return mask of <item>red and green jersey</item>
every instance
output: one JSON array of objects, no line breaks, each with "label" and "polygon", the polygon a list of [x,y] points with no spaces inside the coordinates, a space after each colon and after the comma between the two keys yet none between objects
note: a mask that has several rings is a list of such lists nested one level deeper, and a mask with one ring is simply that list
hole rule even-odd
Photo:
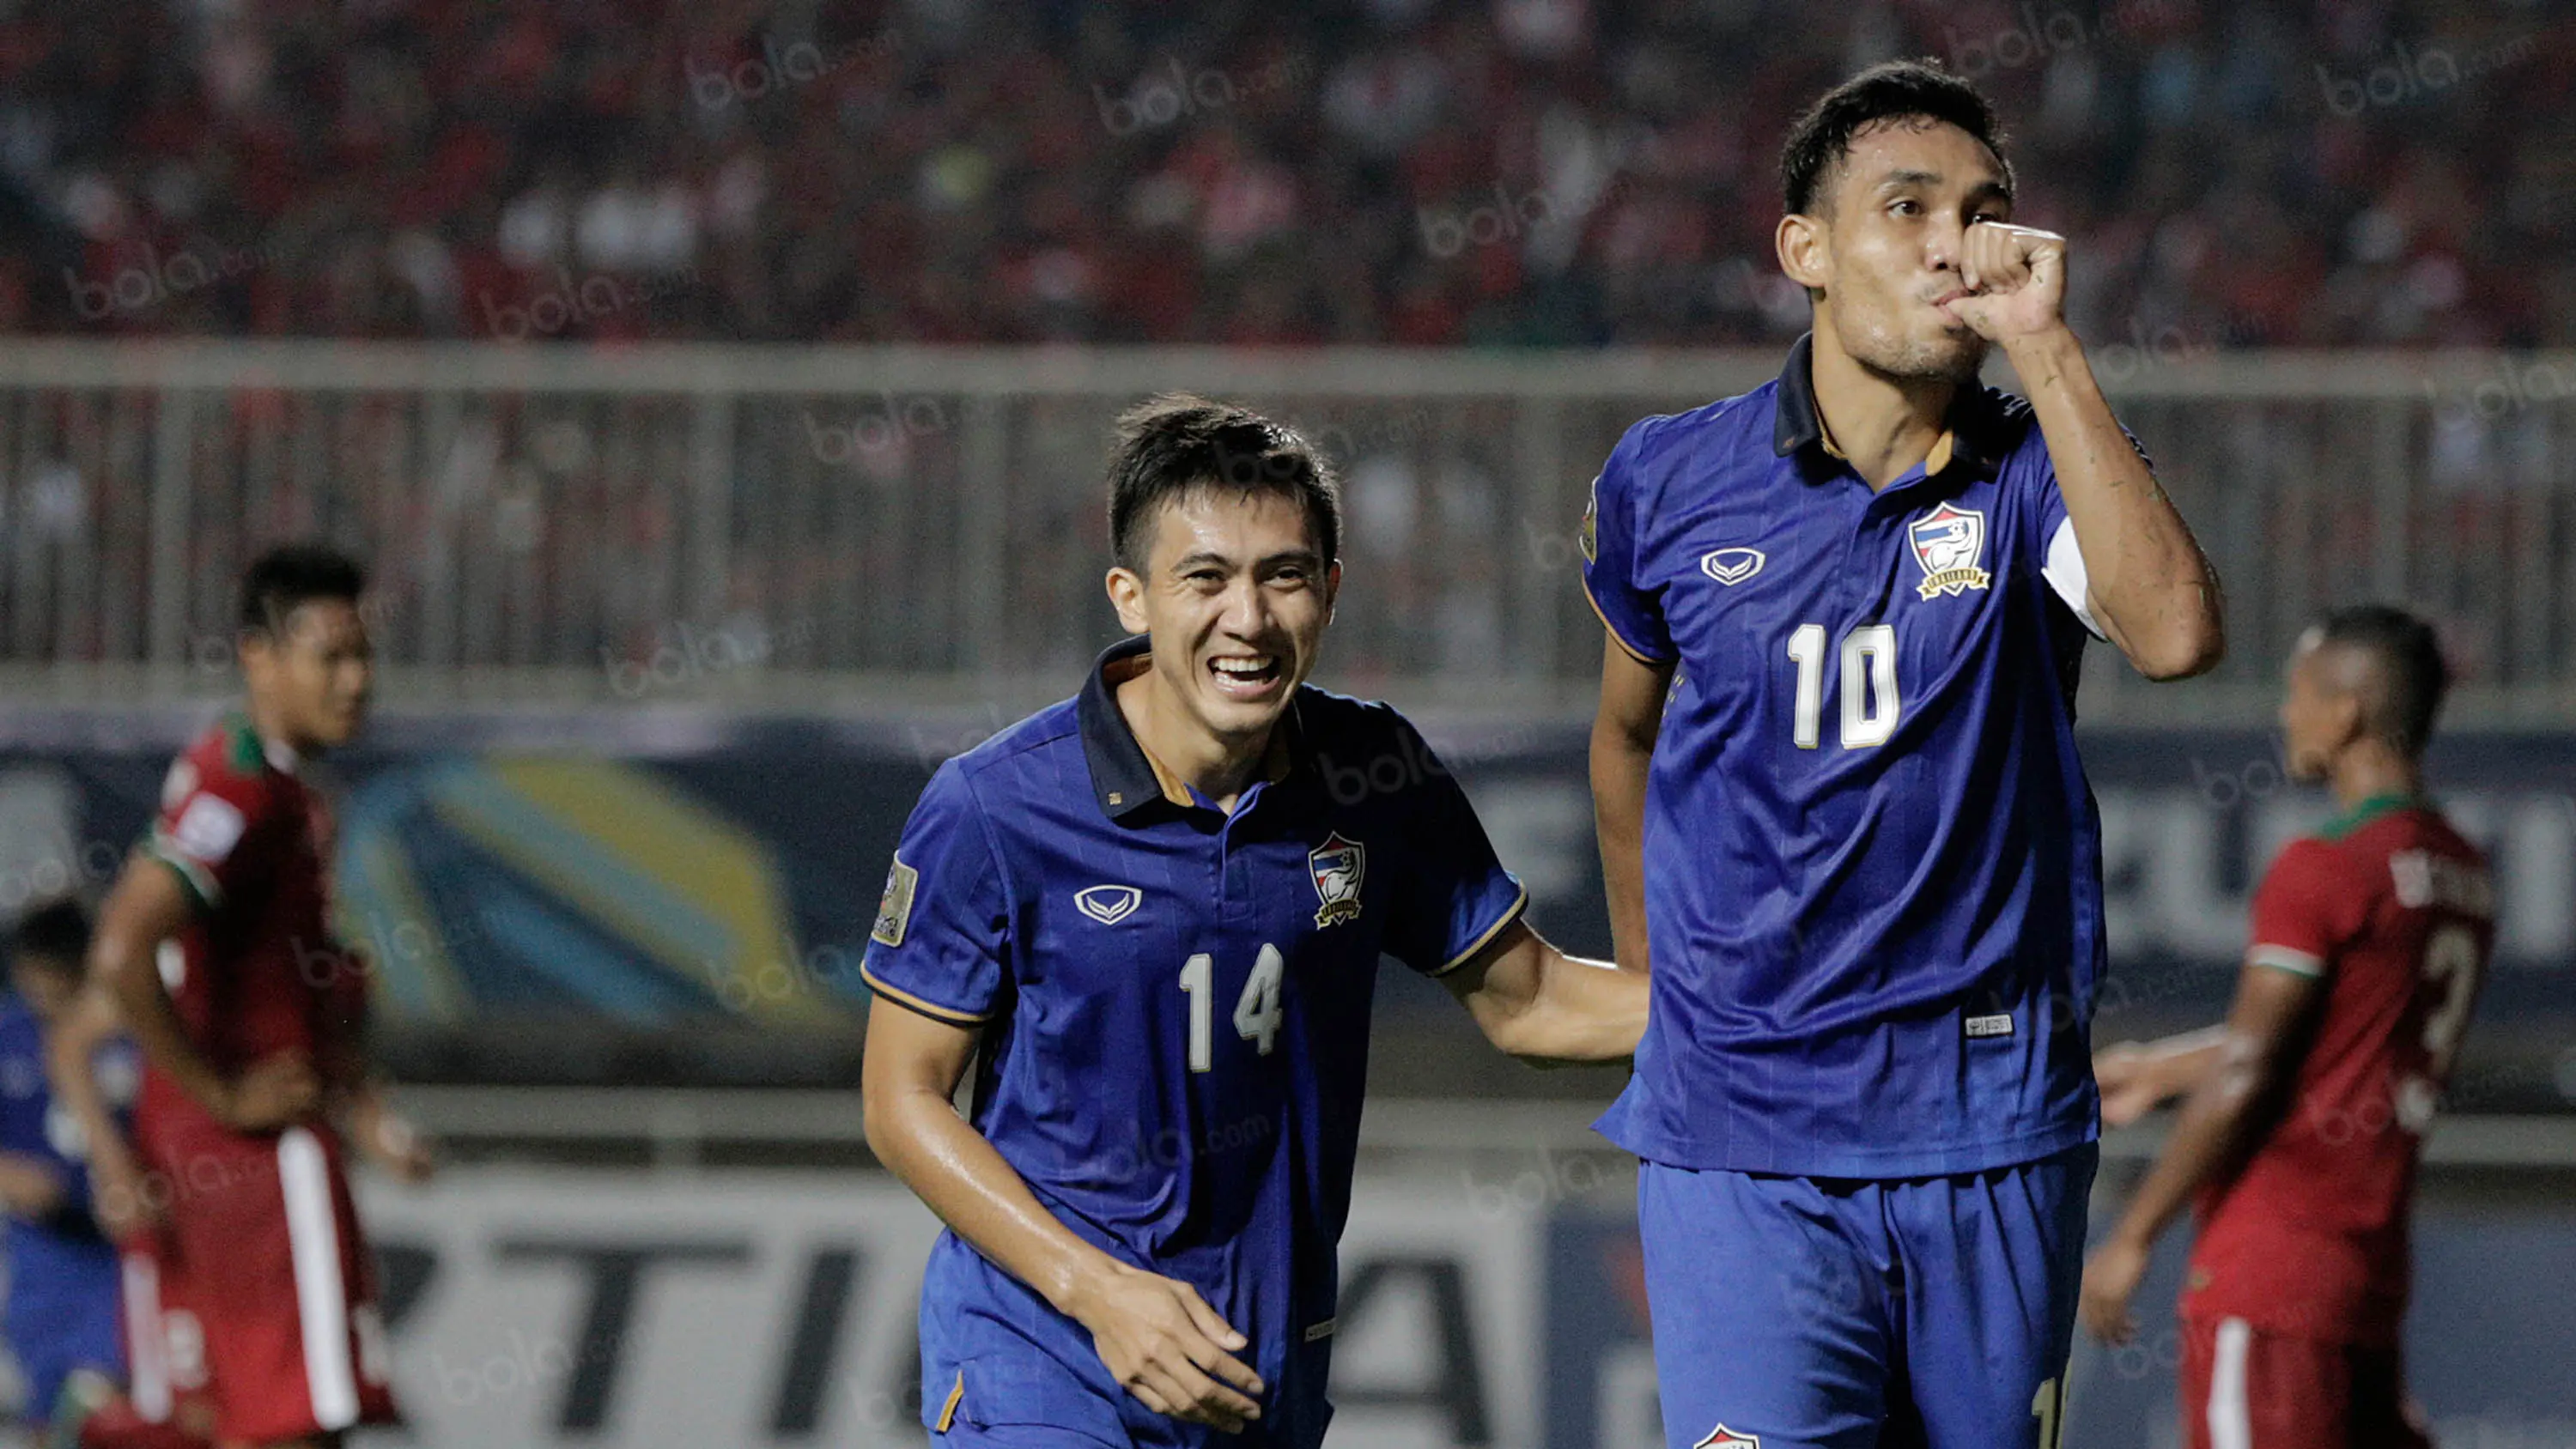
[{"label": "red and green jersey", "polygon": [[[300,1051],[317,1070],[328,1071],[335,1060],[329,1046],[355,1030],[365,1007],[365,970],[330,933],[328,872],[334,829],[325,799],[299,776],[292,752],[264,744],[247,719],[234,714],[209,729],[175,761],[164,783],[162,803],[144,851],[178,874],[198,908],[192,923],[162,948],[159,969],[192,1045],[228,1077],[279,1051]],[[147,1071],[140,1110],[202,1115],[194,1103],[158,1072]]]},{"label": "red and green jersey", "polygon": [[2235,1317],[2274,1331],[2339,1342],[2393,1343],[2411,1276],[2408,1225],[2422,1135],[2431,1123],[2490,957],[2494,934],[2491,884],[2484,856],[2421,800],[2389,794],[2365,802],[2320,833],[2292,842],[2274,863],[2256,893],[2247,965],[2319,978],[2324,995],[2287,1104],[2271,1131],[2237,1174],[2210,1187],[2198,1203],[2200,1229],[2182,1309],[2192,1319]]}]

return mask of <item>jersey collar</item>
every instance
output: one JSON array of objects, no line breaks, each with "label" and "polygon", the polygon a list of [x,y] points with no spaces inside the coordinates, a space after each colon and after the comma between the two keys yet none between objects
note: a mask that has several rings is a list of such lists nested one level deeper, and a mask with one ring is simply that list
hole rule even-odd
[{"label": "jersey collar", "polygon": [[[1812,332],[1794,342],[1775,388],[1774,455],[1787,459],[1812,446],[1839,463],[1846,458],[1826,427],[1815,400],[1812,371]],[[1982,384],[1973,382],[1957,391],[1946,428],[1923,463],[1924,477],[1934,476],[1955,462],[1980,470],[1992,467],[1997,457],[1983,440],[1993,408],[1992,395]]]},{"label": "jersey collar", "polygon": [[2343,814],[2322,827],[2318,833],[2321,838],[2330,841],[2340,840],[2381,817],[2398,810],[2413,807],[2422,803],[2421,797],[2405,791],[2389,791],[2365,798]]},{"label": "jersey collar", "polygon": [[[1149,666],[1150,637],[1136,634],[1111,646],[1096,659],[1077,701],[1077,722],[1098,805],[1112,819],[1121,820],[1158,800],[1186,809],[1199,806],[1190,788],[1146,752],[1116,703],[1115,686]],[[1294,698],[1273,733],[1264,760],[1263,779],[1274,784],[1285,779],[1292,770],[1301,729]]]}]

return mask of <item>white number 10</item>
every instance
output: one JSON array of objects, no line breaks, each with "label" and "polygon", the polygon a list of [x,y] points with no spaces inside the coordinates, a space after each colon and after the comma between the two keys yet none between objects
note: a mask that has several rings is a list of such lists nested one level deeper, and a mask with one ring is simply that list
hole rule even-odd
[{"label": "white number 10", "polygon": [[[1843,638],[1840,650],[1840,738],[1843,749],[1856,749],[1884,744],[1892,735],[1901,709],[1896,670],[1897,645],[1893,625],[1878,624],[1858,626]],[[1798,669],[1793,714],[1793,741],[1800,749],[1816,749],[1820,742],[1825,651],[1828,635],[1824,625],[1809,623],[1795,629],[1786,650]]]}]

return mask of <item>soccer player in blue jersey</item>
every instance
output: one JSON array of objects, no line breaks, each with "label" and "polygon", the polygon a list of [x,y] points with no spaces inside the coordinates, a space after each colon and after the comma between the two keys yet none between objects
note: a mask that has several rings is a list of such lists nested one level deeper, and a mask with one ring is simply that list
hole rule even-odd
[{"label": "soccer player in blue jersey", "polygon": [[[1538,1059],[1615,1060],[1631,1054],[1646,1017],[1644,977],[1557,953],[1521,920],[1526,894],[1498,862],[1465,796],[1396,711],[1308,686],[1338,586],[1339,499],[1329,468],[1302,438],[1243,409],[1177,396],[1129,412],[1110,461],[1111,599],[1131,637],[1100,657],[1076,698],[1041,711],[938,769],[902,835],[863,969],[875,993],[863,1075],[870,1146],[949,1226],[929,1258],[920,1310],[925,1420],[943,1446],[1185,1445],[1231,1440],[1312,1449],[1332,1413],[1323,1392],[1336,1320],[1336,1245],[1349,1208],[1375,977],[1382,952],[1442,981],[1502,1050]],[[970,1114],[951,1103],[980,1046]]]},{"label": "soccer player in blue jersey", "polygon": [[[118,1257],[93,1214],[81,1135],[47,1088],[46,1039],[54,1021],[69,1011],[79,995],[90,934],[88,915],[75,901],[53,901],[29,910],[13,931],[9,973],[15,994],[0,1003],[0,1200],[7,1212],[8,1293],[0,1323],[28,1390],[26,1417],[35,1424],[51,1420],[65,1383],[81,1369],[112,1379],[122,1377]],[[130,1060],[122,1079],[130,1095],[133,1079]]]},{"label": "soccer player in blue jersey", "polygon": [[[1785,143],[1778,264],[1810,294],[1813,325],[1776,380],[1742,396],[1633,425],[1601,468],[1583,530],[1586,587],[1609,629],[1590,769],[1619,961],[1652,971],[1652,1013],[1631,1083],[1600,1128],[1641,1159],[1641,1229],[1667,1439],[1673,1446],[2053,1446],[2076,1300],[2098,1116],[2086,1038],[2103,949],[2098,824],[2071,734],[2077,667],[2087,633],[2109,639],[2143,675],[2170,680],[2211,668],[2222,650],[2218,586],[2191,535],[2109,408],[2063,315],[2065,239],[2012,224],[2014,185],[1986,99],[1935,64],[1899,62],[1867,70],[1820,98]],[[1985,389],[1977,374],[1994,347],[2013,364],[2027,401]]]}]

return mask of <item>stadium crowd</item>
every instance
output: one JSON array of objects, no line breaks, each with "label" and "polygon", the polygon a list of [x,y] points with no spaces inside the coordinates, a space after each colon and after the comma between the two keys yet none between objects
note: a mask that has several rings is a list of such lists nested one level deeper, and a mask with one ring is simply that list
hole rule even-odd
[{"label": "stadium crowd", "polygon": [[2070,232],[2081,247],[2073,309],[2088,337],[2150,349],[2369,344],[2569,345],[2576,307],[2576,27],[2536,0],[2470,6],[2414,0],[1958,0],[1329,0],[1288,6],[1235,0],[925,0],[832,6],[551,0],[165,0],[127,5],[27,0],[0,13],[0,329],[148,334],[1421,344],[1708,344],[1770,340],[1802,329],[1807,307],[1771,265],[1776,147],[1799,99],[1869,60],[1930,53],[1990,88],[2016,134],[2027,222]]}]

